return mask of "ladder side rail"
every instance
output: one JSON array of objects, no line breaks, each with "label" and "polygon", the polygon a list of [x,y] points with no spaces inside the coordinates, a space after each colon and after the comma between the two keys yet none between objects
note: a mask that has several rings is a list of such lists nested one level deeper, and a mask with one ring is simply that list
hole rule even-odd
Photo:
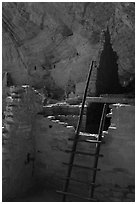
[{"label": "ladder side rail", "polygon": [[[103,108],[100,124],[98,134],[98,141],[101,141],[102,139],[102,134],[104,127],[106,115],[108,106],[109,105],[105,103]],[[91,186],[89,195],[91,199],[92,198],[93,198],[95,186]],[[99,155],[100,151],[100,147],[101,143],[97,143],[96,150],[95,154],[98,155]],[[92,167],[97,168],[98,164],[98,158],[100,157],[96,156],[94,162],[94,166]],[[97,171],[95,171],[93,172],[92,183],[95,183]]]},{"label": "ladder side rail", "polygon": [[[72,154],[70,156],[69,164],[73,164],[75,154],[77,143],[77,141],[79,137],[80,128],[82,120],[84,107],[86,99],[87,92],[89,84],[91,74],[94,63],[94,62],[93,60],[90,66],[89,74],[88,75],[86,84],[83,98],[82,103],[80,114],[79,120],[78,121],[76,130],[75,134],[75,138],[72,148]],[[74,165],[70,165],[68,169],[66,182],[64,186],[64,190],[62,191],[67,192],[69,184],[69,180],[70,182],[69,177],[71,176],[72,166]],[[66,200],[66,194],[64,194],[63,197],[62,201],[65,202]]]}]

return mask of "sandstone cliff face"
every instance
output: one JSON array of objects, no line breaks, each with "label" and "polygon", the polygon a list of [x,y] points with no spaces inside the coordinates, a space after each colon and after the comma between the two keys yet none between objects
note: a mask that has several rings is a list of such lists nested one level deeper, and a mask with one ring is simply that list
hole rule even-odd
[{"label": "sandstone cliff face", "polygon": [[[5,2],[3,5],[3,72],[10,72],[13,80],[14,84],[29,84],[38,88],[50,86],[53,91],[55,86],[65,90],[70,80],[75,84],[76,92],[77,94],[83,88],[91,60],[95,58],[99,64],[99,58],[103,42],[102,30],[106,30],[107,26],[109,28],[113,50],[117,52],[118,58],[118,72],[120,81],[122,85],[128,84],[128,83],[134,76],[134,23],[134,15],[135,17],[134,3],[116,3],[74,2],[25,2],[13,3]],[[90,92],[95,93],[95,87],[93,82]],[[94,83],[95,81],[96,71],[92,76]]]}]

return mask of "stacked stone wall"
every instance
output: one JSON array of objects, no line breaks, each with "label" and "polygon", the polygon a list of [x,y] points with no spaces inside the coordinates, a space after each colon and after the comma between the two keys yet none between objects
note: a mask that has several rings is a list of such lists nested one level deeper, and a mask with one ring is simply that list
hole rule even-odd
[{"label": "stacked stone wall", "polygon": [[[69,149],[71,150],[73,142],[68,139],[70,138],[74,138],[75,132],[75,122],[72,118],[72,114],[73,112],[78,119],[78,113],[81,106],[61,105],[58,104],[45,107],[42,116],[42,107],[40,104],[40,98],[39,93],[29,87],[10,87],[10,95],[6,100],[6,105],[5,118],[3,122],[3,201],[7,201],[16,196],[16,197],[28,190],[33,185],[33,181],[37,182],[44,187],[53,187],[62,190],[64,180],[61,178],[66,176],[67,166],[63,165],[63,162],[69,163],[69,154],[64,151]],[[111,117],[111,124],[107,132],[104,132],[103,140],[105,143],[101,145],[101,150],[100,154],[105,156],[99,158],[98,168],[102,170],[97,172],[97,176],[95,192],[95,196],[98,201],[111,202],[119,201],[120,202],[134,201],[135,187],[135,107],[131,105],[115,104],[110,106],[112,112],[107,116]],[[82,170],[78,168],[74,168],[71,176],[88,184],[80,184],[75,182],[71,182],[70,191],[88,197],[89,185],[92,181],[93,172],[89,170]],[[80,165],[93,167],[94,157],[77,155],[74,162]],[[83,142],[79,142],[78,151],[94,153],[96,145]],[[97,135],[90,135],[86,137],[95,140],[97,139]],[[72,197],[68,201],[74,201]]]},{"label": "stacked stone wall", "polygon": [[[116,105],[111,105],[112,113],[109,114],[109,118],[111,115],[111,124],[107,132],[105,130],[103,136],[103,140],[105,143],[101,145],[101,150],[100,154],[105,156],[99,158],[98,168],[102,170],[97,172],[97,177],[95,191],[95,197],[99,201],[109,202],[113,202],[117,201],[122,202],[134,201],[135,183],[135,160],[135,155],[134,148],[135,143],[134,138],[135,134],[134,117],[135,110],[133,105],[126,105],[114,104]],[[75,130],[74,127],[70,126],[66,123],[60,122],[60,120],[55,120],[54,116],[49,117],[37,116],[35,128],[34,132],[36,143],[36,178],[41,182],[41,186],[44,180],[45,185],[52,185],[58,189],[62,190],[64,180],[61,178],[66,176],[66,172],[68,167],[61,163],[69,161],[69,154],[64,151],[72,148],[72,141],[69,141],[69,138],[74,137]],[[79,168],[74,168],[72,172],[72,177],[76,179],[88,183],[86,184],[82,184],[71,181],[69,190],[74,193],[77,193],[86,197],[88,196],[89,187],[90,185],[93,172],[89,170],[82,170]],[[75,159],[75,163],[81,165],[93,167],[94,157],[77,155]],[[94,153],[95,151],[95,145],[80,142],[77,149],[78,151]],[[89,139],[96,139],[96,135],[92,135]],[[70,197],[68,201],[74,201],[74,198]],[[66,120],[62,116],[62,120]]]},{"label": "stacked stone wall", "polygon": [[101,146],[101,153],[105,156],[99,160],[99,167],[101,168],[101,172],[98,173],[97,178],[97,182],[99,186],[95,191],[95,195],[103,201],[114,202],[118,201],[121,202],[126,202],[130,201],[134,202],[135,198],[135,193],[134,195],[135,189],[135,106],[122,104],[115,104],[110,106],[112,112],[108,115],[111,116],[111,124],[108,130],[108,132],[105,136],[104,141],[105,139],[105,144]]},{"label": "stacked stone wall", "polygon": [[2,149],[2,180],[3,188],[2,186],[3,197],[3,201],[8,201],[13,198],[23,194],[33,185],[34,164],[35,158],[34,143],[34,139],[32,136],[32,128],[35,116],[35,115],[40,108],[40,104],[38,104],[38,99],[40,103],[40,101],[32,88],[25,86],[27,87],[10,87],[9,95],[6,99],[6,110],[4,113],[3,127],[2,140],[3,144]]}]

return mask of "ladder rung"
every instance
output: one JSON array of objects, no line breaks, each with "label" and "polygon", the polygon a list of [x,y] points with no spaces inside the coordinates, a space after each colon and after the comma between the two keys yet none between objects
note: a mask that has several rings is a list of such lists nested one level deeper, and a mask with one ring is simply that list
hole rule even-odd
[{"label": "ladder rung", "polygon": [[[85,142],[97,144],[98,143],[102,143],[102,141],[93,140],[87,139],[78,139],[77,142]],[[75,140],[74,138],[68,138],[68,140],[72,141],[76,141]]]},{"label": "ladder rung", "polygon": [[96,199],[90,198],[82,197],[76,194],[68,192],[58,191],[56,192],[58,193],[71,196],[75,197],[86,200],[91,201],[98,201]]},{"label": "ladder rung", "polygon": [[93,186],[97,185],[95,183],[91,183],[82,181],[69,177],[65,177],[61,179],[65,180],[69,180],[80,183],[87,185]]},{"label": "ladder rung", "polygon": [[65,165],[81,168],[88,169],[95,171],[99,171],[101,170],[96,168],[90,167],[89,167],[77,164],[71,164],[64,162],[62,163]]},{"label": "ladder rung", "polygon": [[94,156],[103,157],[103,154],[98,154],[85,152],[77,151],[69,150],[65,150],[66,153],[70,153],[75,152],[75,154],[78,154],[90,156]]},{"label": "ladder rung", "polygon": [[92,137],[96,137],[97,139],[98,135],[99,134],[93,134],[84,132],[80,132],[79,135],[79,136]]}]

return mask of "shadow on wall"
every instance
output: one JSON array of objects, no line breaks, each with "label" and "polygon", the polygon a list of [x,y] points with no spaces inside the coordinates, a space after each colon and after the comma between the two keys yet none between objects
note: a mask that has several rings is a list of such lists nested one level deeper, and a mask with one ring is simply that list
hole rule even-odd
[{"label": "shadow on wall", "polygon": [[[97,74],[96,89],[96,96],[100,96],[102,94],[120,94],[124,93],[124,89],[123,88],[120,84],[118,76],[118,66],[117,62],[118,58],[117,53],[113,51],[112,46],[110,42],[110,36],[108,28],[107,28],[106,32],[104,32],[105,41],[103,50],[101,54],[100,61]],[[90,103],[87,108],[87,113],[86,128],[86,132],[94,133],[98,133],[99,126],[103,108],[103,104],[95,103]],[[107,118],[106,119],[104,130],[107,130],[110,124],[110,120],[111,119]],[[110,111],[109,107],[107,113]]]}]

